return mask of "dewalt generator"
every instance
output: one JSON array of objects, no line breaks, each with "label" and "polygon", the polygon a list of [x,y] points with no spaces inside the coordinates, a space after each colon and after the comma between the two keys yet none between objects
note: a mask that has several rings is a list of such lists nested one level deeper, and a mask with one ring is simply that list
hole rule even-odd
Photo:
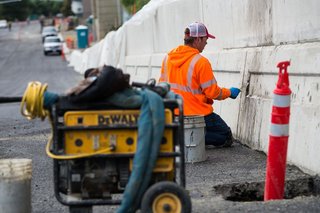
[{"label": "dewalt generator", "polygon": [[[143,133],[140,123],[144,118],[151,117],[139,107],[125,107],[129,104],[117,105],[99,94],[104,95],[109,92],[109,96],[118,91],[122,91],[128,84],[128,79],[123,77],[122,72],[110,66],[104,66],[102,71],[94,70],[98,77],[94,76],[93,85],[89,85],[88,94],[83,93],[82,101],[73,101],[71,96],[58,96],[47,91],[47,84],[43,85],[39,82],[30,82],[21,102],[21,113],[29,119],[37,117],[43,118],[48,117],[52,126],[52,136],[47,145],[46,150],[49,157],[53,158],[54,170],[54,183],[55,195],[59,202],[68,206],[71,213],[91,213],[94,205],[119,205],[118,213],[142,212],[167,213],[191,213],[191,199],[185,188],[186,183],[185,178],[183,108],[182,99],[166,98],[161,87],[155,86],[155,81],[150,84],[133,83],[128,90],[146,91],[142,94],[154,94],[157,99],[157,104],[153,104],[153,111],[161,106],[162,121],[160,134],[148,141],[153,153],[155,149],[152,142],[157,141],[156,155],[153,155],[153,160],[146,158],[141,154],[145,147],[142,139],[144,134],[151,134],[147,131]],[[144,173],[137,173],[141,166],[137,162],[152,166]],[[84,84],[88,82],[89,77],[85,75],[86,80],[73,90],[82,89]],[[156,123],[152,123],[154,133],[161,127]],[[121,84],[114,80],[115,76],[119,79],[125,79],[125,83]],[[116,91],[111,92],[105,87],[109,85]],[[149,102],[154,103],[150,98]],[[167,92],[171,89],[167,88]]]},{"label": "dewalt generator", "polygon": [[[124,109],[114,108],[103,103],[96,103],[77,105],[71,103],[67,100],[61,99],[52,107],[51,112],[53,127],[53,135],[52,152],[57,155],[84,156],[76,159],[54,159],[54,178],[55,194],[58,200],[63,204],[70,206],[70,212],[92,212],[92,205],[121,205],[121,195],[124,191],[131,174],[133,161],[138,142],[137,124],[139,117],[140,109]],[[141,202],[141,212],[191,212],[191,203],[189,195],[185,189],[184,141],[182,107],[178,100],[164,100],[165,112],[165,129],[161,141],[160,150],[149,186]],[[179,117],[174,116],[174,109],[181,111]]]}]

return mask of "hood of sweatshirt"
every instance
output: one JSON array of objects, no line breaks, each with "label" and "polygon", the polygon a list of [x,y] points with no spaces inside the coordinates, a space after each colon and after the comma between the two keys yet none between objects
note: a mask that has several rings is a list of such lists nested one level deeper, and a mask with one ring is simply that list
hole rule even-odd
[{"label": "hood of sweatshirt", "polygon": [[176,67],[180,67],[187,61],[195,55],[200,53],[197,49],[184,45],[182,45],[170,51],[168,55],[169,57],[169,64],[170,62],[172,66]]}]

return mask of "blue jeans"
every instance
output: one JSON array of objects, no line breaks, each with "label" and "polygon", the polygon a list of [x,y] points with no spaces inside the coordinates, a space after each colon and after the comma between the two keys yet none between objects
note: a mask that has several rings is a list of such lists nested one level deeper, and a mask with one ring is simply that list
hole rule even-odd
[{"label": "blue jeans", "polygon": [[226,141],[231,139],[232,137],[232,133],[230,128],[225,122],[218,114],[214,113],[213,113],[204,117],[206,125],[205,145],[209,145],[220,146],[224,145]]}]

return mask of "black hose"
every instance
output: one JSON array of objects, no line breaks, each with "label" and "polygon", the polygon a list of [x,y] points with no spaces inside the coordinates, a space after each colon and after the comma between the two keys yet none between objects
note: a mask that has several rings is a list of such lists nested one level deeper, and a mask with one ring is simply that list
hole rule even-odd
[{"label": "black hose", "polygon": [[22,98],[23,97],[0,97],[0,104],[3,103],[8,103],[17,102],[21,102]]}]

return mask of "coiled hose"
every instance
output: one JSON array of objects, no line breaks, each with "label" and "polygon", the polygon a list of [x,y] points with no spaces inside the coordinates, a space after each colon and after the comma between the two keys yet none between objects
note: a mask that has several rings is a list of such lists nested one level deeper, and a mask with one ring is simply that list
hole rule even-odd
[{"label": "coiled hose", "polygon": [[[37,118],[41,118],[43,120],[48,116],[50,112],[48,110],[52,105],[58,101],[59,97],[58,95],[50,92],[46,91],[48,86],[47,84],[42,84],[37,81],[29,82],[29,83],[23,95],[20,107],[21,114],[30,120]],[[54,159],[64,160],[68,160],[81,158],[93,156],[99,154],[105,153],[111,151],[114,147],[109,147],[105,149],[100,150],[93,153],[86,154],[68,155],[56,155],[51,152],[50,149],[53,139],[53,123],[49,115],[49,119],[51,126],[51,135],[48,142],[46,146],[46,154],[50,157]]]},{"label": "coiled hose", "polygon": [[27,119],[31,120],[38,117],[42,119],[43,121],[48,114],[48,111],[43,108],[44,102],[44,94],[47,88],[47,84],[41,84],[40,82],[34,81],[29,83],[23,95],[20,107],[21,114],[27,118]]}]

